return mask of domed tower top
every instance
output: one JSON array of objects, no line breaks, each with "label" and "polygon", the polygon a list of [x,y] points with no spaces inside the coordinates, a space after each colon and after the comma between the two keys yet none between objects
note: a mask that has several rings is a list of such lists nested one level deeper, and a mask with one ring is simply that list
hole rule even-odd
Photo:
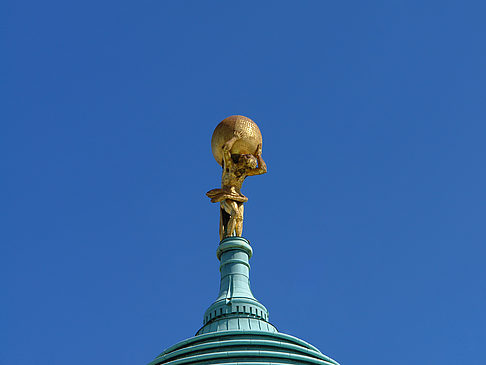
[{"label": "domed tower top", "polygon": [[254,296],[251,290],[249,277],[250,267],[249,261],[253,254],[253,250],[248,240],[242,237],[243,205],[248,199],[241,192],[242,183],[247,176],[261,175],[268,170],[262,158],[262,138],[259,128],[251,119],[241,116],[231,116],[222,121],[215,129],[211,142],[213,154],[217,162],[223,166],[222,187],[210,190],[207,194],[213,203],[220,203],[220,242],[216,252],[220,265],[221,274],[219,295],[204,313],[203,325],[192,338],[180,342],[166,350],[148,365],[204,365],[215,364],[238,365],[277,365],[284,364],[321,365],[340,364],[321,353],[318,349],[304,341],[292,336],[280,333],[269,320],[268,310]]}]

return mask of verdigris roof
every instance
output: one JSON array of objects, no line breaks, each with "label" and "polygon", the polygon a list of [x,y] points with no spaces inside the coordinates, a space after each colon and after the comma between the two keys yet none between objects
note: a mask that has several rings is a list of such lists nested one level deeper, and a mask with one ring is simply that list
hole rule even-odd
[{"label": "verdigris roof", "polygon": [[268,310],[256,300],[251,291],[249,281],[249,260],[252,255],[252,249],[247,240],[240,237],[229,237],[221,241],[217,251],[217,255],[220,262],[221,281],[219,295],[215,302],[208,308],[204,315],[203,326],[194,337],[180,342],[166,350],[148,365],[157,365],[161,364],[174,365],[192,364],[196,365],[213,364],[240,365],[317,364],[329,364],[340,365],[335,361],[322,354],[318,349],[304,341],[292,336],[280,333],[268,320]]},{"label": "verdigris roof", "polygon": [[207,364],[245,365],[266,364],[276,365],[283,364],[339,364],[323,354],[313,346],[299,339],[289,335],[277,333],[267,333],[260,331],[220,331],[196,336],[175,345],[165,351],[149,365],[164,364],[171,365],[194,364],[200,365]]}]

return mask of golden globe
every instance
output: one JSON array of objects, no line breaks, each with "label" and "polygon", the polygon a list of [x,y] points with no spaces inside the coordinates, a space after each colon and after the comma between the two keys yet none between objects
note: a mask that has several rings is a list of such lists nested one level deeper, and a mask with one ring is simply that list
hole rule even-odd
[{"label": "golden globe", "polygon": [[241,134],[242,138],[235,142],[231,150],[231,154],[253,154],[256,152],[258,145],[262,143],[262,135],[256,123],[249,118],[239,115],[233,115],[225,119],[218,124],[213,133],[211,141],[211,146],[213,155],[217,162],[222,166],[222,146],[228,141],[238,132]]}]

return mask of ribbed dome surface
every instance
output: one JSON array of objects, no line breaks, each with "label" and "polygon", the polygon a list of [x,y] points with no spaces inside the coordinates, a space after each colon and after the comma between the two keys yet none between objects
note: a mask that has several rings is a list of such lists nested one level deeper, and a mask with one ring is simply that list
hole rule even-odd
[{"label": "ribbed dome surface", "polygon": [[167,364],[171,365],[194,364],[201,365],[205,364],[250,365],[263,364],[267,365],[290,364],[339,364],[333,360],[319,352],[315,347],[297,338],[285,334],[275,333],[268,333],[257,331],[224,331],[200,335],[179,343],[166,350],[149,365]]},{"label": "ribbed dome surface", "polygon": [[174,365],[193,364],[197,365],[210,364],[244,365],[315,364],[339,364],[323,354],[313,346],[304,341],[289,335],[278,333],[277,329],[270,323],[268,311],[253,295],[250,288],[249,273],[250,269],[249,260],[252,256],[253,250],[246,239],[239,237],[229,237],[222,241],[217,250],[217,257],[221,261],[220,268],[221,276],[220,291],[217,299],[205,312],[203,320],[203,327],[197,332],[195,337],[180,342],[166,350],[148,365],[156,365],[167,364]]}]

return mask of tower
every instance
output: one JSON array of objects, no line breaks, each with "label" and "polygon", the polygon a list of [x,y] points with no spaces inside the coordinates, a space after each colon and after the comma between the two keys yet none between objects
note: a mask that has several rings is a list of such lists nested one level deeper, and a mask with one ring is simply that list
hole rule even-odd
[{"label": "tower", "polygon": [[[265,173],[266,165],[261,157],[261,147],[262,139],[258,127],[250,119],[240,116],[233,116],[226,119],[216,127],[212,140],[213,153],[216,159],[223,167],[222,189],[212,189],[207,195],[215,202],[221,202],[220,236],[221,240],[216,252],[217,257],[220,262],[220,290],[217,298],[204,313],[203,325],[192,338],[180,342],[167,349],[148,365],[184,365],[188,364],[201,365],[217,364],[234,365],[278,365],[282,364],[323,365],[339,365],[336,361],[322,354],[317,348],[298,338],[278,332],[276,328],[269,320],[268,310],[253,296],[250,286],[250,262],[253,252],[250,242],[241,236],[242,226],[242,206],[246,198],[240,192],[241,185],[245,177]],[[251,156],[256,157],[253,162]]]}]

